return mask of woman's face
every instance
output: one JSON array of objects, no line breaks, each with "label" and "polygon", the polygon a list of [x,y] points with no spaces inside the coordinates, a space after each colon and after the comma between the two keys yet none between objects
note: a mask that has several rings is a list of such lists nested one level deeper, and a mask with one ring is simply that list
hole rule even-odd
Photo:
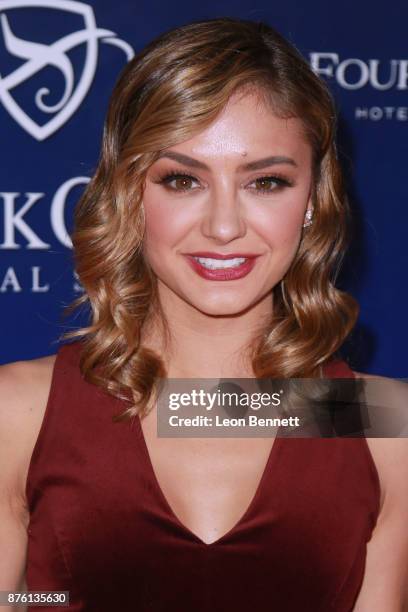
[{"label": "woman's face", "polygon": [[290,266],[299,246],[304,216],[310,200],[312,185],[312,150],[302,133],[300,120],[279,118],[253,94],[232,97],[224,111],[209,127],[192,138],[163,151],[160,158],[148,169],[143,200],[146,223],[144,253],[158,279],[159,294],[162,301],[168,299],[194,308],[209,315],[230,315],[237,314],[270,297],[271,290],[282,278]]}]

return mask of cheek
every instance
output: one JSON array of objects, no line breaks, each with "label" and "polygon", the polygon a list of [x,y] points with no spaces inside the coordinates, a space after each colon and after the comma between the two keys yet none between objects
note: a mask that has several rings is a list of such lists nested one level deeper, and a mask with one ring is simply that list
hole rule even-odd
[{"label": "cheek", "polygon": [[256,228],[256,232],[260,235],[268,246],[276,254],[292,253],[297,247],[300,238],[304,214],[303,201],[301,206],[297,205],[278,206],[269,208],[265,207],[262,211],[258,208],[256,216],[254,215],[252,222],[252,226]]},{"label": "cheek", "polygon": [[183,238],[189,234],[195,221],[192,217],[191,206],[188,207],[181,202],[173,202],[157,196],[153,198],[144,198],[145,224],[145,231],[143,252],[146,258],[158,272],[172,265],[171,260],[178,245],[182,242]]},{"label": "cheek", "polygon": [[169,229],[169,225],[165,221],[160,213],[159,207],[145,205],[145,232],[144,243],[145,251],[155,250],[160,247],[161,242],[166,242],[168,238],[167,233]]}]

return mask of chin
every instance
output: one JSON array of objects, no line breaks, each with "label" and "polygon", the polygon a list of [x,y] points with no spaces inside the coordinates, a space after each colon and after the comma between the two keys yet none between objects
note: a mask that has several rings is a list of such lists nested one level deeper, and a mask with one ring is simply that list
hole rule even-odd
[{"label": "chin", "polygon": [[198,310],[204,314],[214,316],[231,316],[240,314],[247,310],[252,304],[250,301],[237,299],[227,299],[215,299],[191,300],[190,303],[192,305]]}]

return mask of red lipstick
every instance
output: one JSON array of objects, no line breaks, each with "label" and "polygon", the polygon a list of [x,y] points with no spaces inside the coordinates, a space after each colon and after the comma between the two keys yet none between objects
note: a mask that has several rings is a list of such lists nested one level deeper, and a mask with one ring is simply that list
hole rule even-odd
[{"label": "red lipstick", "polygon": [[234,253],[222,254],[214,252],[204,251],[195,252],[187,253],[184,255],[205,258],[220,259],[245,258],[253,258],[259,255],[255,253]]},{"label": "red lipstick", "polygon": [[[214,280],[223,281],[240,279],[247,275],[252,270],[255,265],[258,255],[253,253],[233,253],[223,254],[205,251],[190,253],[184,255],[194,271],[207,280]],[[242,263],[235,262],[233,266],[216,268],[211,266],[211,262],[200,262],[197,258],[209,260],[216,260],[243,259]]]}]

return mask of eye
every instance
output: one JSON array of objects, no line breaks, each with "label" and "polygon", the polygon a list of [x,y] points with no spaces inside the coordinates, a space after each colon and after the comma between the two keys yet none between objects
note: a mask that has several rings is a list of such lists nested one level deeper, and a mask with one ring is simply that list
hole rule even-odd
[{"label": "eye", "polygon": [[[199,179],[192,175],[177,171],[170,171],[152,181],[158,184],[162,184],[166,188],[171,191],[178,192],[189,192],[202,188]],[[250,183],[256,187],[247,187],[258,195],[267,195],[280,190],[284,188],[293,186],[293,182],[285,177],[274,174],[272,175],[259,177]]]},{"label": "eye", "polygon": [[293,186],[293,182],[290,180],[280,176],[274,175],[269,176],[263,176],[255,179],[250,185],[255,184],[255,187],[250,187],[250,189],[262,195],[271,193],[282,189],[285,187],[289,187]]},{"label": "eye", "polygon": [[191,175],[175,172],[170,172],[165,175],[161,177],[157,182],[164,185],[171,190],[176,191],[190,191],[194,188],[193,184],[199,182],[197,178]]}]

